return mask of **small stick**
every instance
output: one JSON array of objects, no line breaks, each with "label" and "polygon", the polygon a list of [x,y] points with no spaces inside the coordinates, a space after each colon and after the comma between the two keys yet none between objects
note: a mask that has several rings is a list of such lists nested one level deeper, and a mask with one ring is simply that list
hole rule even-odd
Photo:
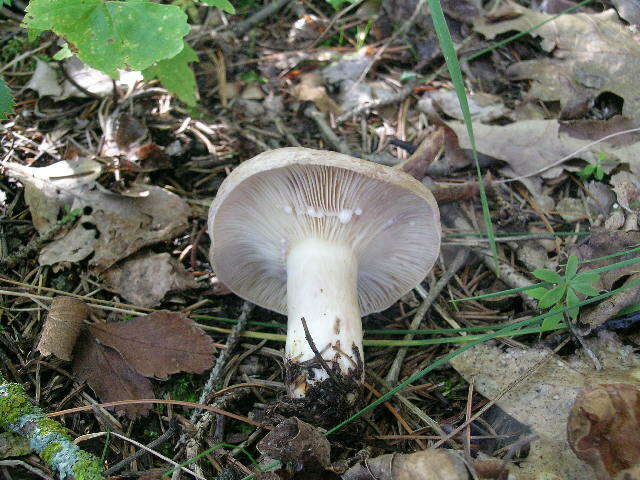
[{"label": "small stick", "polygon": [[276,0],[264,8],[255,13],[247,19],[237,24],[233,29],[234,33],[239,37],[268,17],[275,13],[287,4],[291,2],[291,0]]},{"label": "small stick", "polygon": [[23,248],[16,253],[0,260],[0,265],[8,269],[14,268],[19,263],[23,261],[37,251],[46,243],[52,240],[55,235],[56,235],[67,225],[59,222],[54,225],[41,236],[38,236],[33,239]]},{"label": "small stick", "polygon": [[[427,312],[434,301],[456,273],[465,263],[469,254],[468,249],[462,248],[457,253],[452,263],[430,291],[416,312],[410,325],[410,329],[414,330],[418,328]],[[397,352],[394,360],[385,379],[388,384],[396,385],[402,365],[408,351],[408,347],[402,347]],[[403,340],[412,340],[414,336],[413,334],[406,334]]]},{"label": "small stick", "polygon": [[[171,438],[176,432],[178,428],[177,422],[174,416],[169,423],[169,428],[161,435],[147,445],[147,449],[155,449],[155,448]],[[132,455],[117,463],[105,471],[105,475],[109,476],[114,474],[148,452],[143,449],[137,451]]]},{"label": "small stick", "polygon": [[304,114],[315,121],[323,137],[330,143],[341,153],[352,156],[349,146],[337,136],[326,121],[323,114],[314,106],[310,106],[305,109]]},{"label": "small stick", "polygon": [[[253,304],[249,302],[245,302],[242,307],[242,310],[237,322],[228,336],[225,349],[221,351],[212,370],[199,399],[198,403],[204,404],[211,393],[217,386],[226,364],[230,356],[232,351],[239,340],[240,334],[246,325],[248,317],[253,309]],[[202,411],[196,410],[192,413],[190,421],[194,423]]]}]

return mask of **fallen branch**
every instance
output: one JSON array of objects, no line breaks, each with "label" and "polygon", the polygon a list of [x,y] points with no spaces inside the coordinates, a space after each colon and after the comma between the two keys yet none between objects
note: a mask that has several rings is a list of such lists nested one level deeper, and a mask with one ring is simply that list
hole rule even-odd
[{"label": "fallen branch", "polygon": [[0,429],[11,431],[29,440],[30,447],[62,478],[69,480],[104,480],[103,471],[100,460],[93,455],[82,450],[74,444],[67,430],[59,423],[47,417],[42,410],[31,403],[28,396],[22,386],[16,383],[10,383],[0,373]]}]

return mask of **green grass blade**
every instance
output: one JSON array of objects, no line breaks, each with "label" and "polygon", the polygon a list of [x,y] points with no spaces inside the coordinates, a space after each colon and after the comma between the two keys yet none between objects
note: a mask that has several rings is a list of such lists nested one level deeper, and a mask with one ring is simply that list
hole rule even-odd
[{"label": "green grass blade", "polygon": [[487,236],[495,263],[495,269],[499,269],[497,248],[483,179],[478,157],[470,112],[466,95],[465,87],[460,67],[453,42],[444,15],[441,5],[439,0],[427,0],[435,30],[444,57],[460,104],[463,116],[472,148],[472,154],[476,168],[480,197]]}]

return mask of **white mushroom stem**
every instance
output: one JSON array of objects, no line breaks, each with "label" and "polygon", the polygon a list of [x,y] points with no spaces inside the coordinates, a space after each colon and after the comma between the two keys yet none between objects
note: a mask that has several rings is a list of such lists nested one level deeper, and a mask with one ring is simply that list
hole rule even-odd
[{"label": "white mushroom stem", "polygon": [[[358,366],[362,367],[362,329],[357,290],[358,265],[353,250],[348,246],[318,239],[307,239],[293,246],[287,257],[287,284],[288,326],[286,346],[286,359],[294,364],[312,360],[316,357],[306,336],[302,321],[304,317],[314,345],[330,368],[338,366],[338,372],[344,376],[354,375]],[[289,387],[289,394],[295,398],[304,397],[309,387],[330,377],[323,367],[315,365],[313,369],[304,369]],[[361,382],[362,370],[354,380]]]}]

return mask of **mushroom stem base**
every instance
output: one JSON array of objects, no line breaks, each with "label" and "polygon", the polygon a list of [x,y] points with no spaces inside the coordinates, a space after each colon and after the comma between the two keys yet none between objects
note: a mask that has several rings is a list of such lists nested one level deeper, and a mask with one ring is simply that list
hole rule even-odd
[{"label": "mushroom stem base", "polygon": [[286,351],[288,370],[287,380],[290,396],[294,398],[308,397],[312,388],[322,383],[322,390],[326,390],[327,382],[335,384],[332,389],[345,392],[347,400],[355,402],[357,391],[347,392],[347,378],[361,384],[363,375],[362,354],[362,330],[357,291],[357,261],[351,247],[319,239],[310,239],[302,242],[292,248],[287,258],[287,283],[288,325]]}]

